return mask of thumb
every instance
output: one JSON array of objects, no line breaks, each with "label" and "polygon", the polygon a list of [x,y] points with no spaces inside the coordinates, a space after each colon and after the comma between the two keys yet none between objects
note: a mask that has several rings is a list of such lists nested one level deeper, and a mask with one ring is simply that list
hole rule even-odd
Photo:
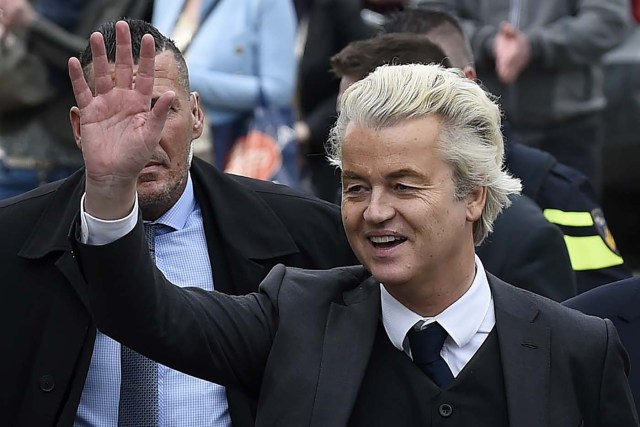
[{"label": "thumb", "polygon": [[149,115],[149,119],[147,122],[147,131],[151,140],[155,141],[159,140],[166,121],[172,103],[175,98],[175,92],[171,91],[167,91],[160,96],[155,103],[152,108]]}]

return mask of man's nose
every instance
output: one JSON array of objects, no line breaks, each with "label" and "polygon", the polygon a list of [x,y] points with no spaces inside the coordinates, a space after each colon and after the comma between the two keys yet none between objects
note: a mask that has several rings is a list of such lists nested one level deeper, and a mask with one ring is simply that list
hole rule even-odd
[{"label": "man's nose", "polygon": [[390,219],[395,215],[395,209],[392,203],[392,198],[382,189],[378,189],[374,188],[371,193],[368,205],[364,212],[364,219],[369,222],[374,223],[381,223]]}]

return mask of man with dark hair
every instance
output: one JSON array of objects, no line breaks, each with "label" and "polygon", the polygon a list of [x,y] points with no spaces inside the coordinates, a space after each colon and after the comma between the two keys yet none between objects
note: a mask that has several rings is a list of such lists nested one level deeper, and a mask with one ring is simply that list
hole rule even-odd
[{"label": "man with dark hair", "polygon": [[[342,219],[350,244],[364,265],[317,271],[276,266],[253,295],[237,296],[173,285],[154,267],[136,202],[136,179],[153,157],[177,95],[173,89],[151,93],[152,80],[138,79],[132,86],[133,62],[128,51],[126,22],[118,23],[117,78],[102,81],[94,94],[85,80],[78,60],[70,59],[69,68],[81,115],[86,172],[86,190],[72,238],[84,278],[91,312],[100,329],[152,358],[198,376],[259,396],[256,426],[422,426],[435,424],[484,427],[639,426],[626,377],[626,356],[611,322],[578,313],[550,300],[509,285],[487,273],[473,250],[491,232],[492,222],[521,186],[503,167],[503,144],[498,106],[482,88],[457,71],[432,64],[383,66],[349,88],[340,99],[340,112],[330,140],[330,160],[341,168],[343,186]],[[92,36],[95,76],[110,75],[114,67],[107,63],[100,34]],[[154,67],[153,38],[144,36],[138,74],[151,77]]]},{"label": "man with dark hair", "polygon": [[438,10],[420,9],[408,9],[403,11],[390,14],[383,25],[384,33],[409,33],[426,35],[433,43],[442,48],[450,60],[453,66],[462,70],[468,78],[475,79],[475,66],[470,45],[466,41],[466,37],[456,18],[449,14]]},{"label": "man with dark hair", "polygon": [[377,67],[386,64],[433,63],[439,63],[447,68],[451,66],[449,61],[442,49],[426,38],[412,34],[386,34],[373,38],[352,42],[331,58],[331,65],[333,73],[341,79],[340,88],[340,95],[351,84],[365,77]]},{"label": "man with dark hair", "polygon": [[[254,401],[238,392],[182,374],[142,358],[97,330],[88,309],[86,289],[67,235],[76,216],[85,187],[85,170],[80,170],[64,181],[53,183],[0,204],[0,226],[4,231],[0,251],[3,291],[0,301],[2,349],[1,375],[5,383],[0,392],[0,425],[10,426],[156,426],[253,426]],[[272,183],[223,174],[201,160],[192,157],[191,142],[201,135],[204,117],[198,93],[190,92],[188,73],[183,57],[172,42],[144,21],[130,20],[124,46],[116,46],[116,22],[106,22],[91,38],[91,46],[103,45],[98,58],[89,46],[80,56],[81,79],[87,81],[92,89],[78,98],[104,95],[105,87],[117,81],[120,90],[110,93],[118,111],[110,125],[116,127],[129,118],[132,110],[165,102],[164,92],[174,93],[165,122],[157,129],[159,142],[134,184],[138,205],[149,230],[156,266],[174,282],[237,295],[253,292],[271,268],[278,263],[308,268],[326,268],[357,263],[345,239],[338,207]],[[70,114],[75,140],[85,155],[96,147],[84,143],[102,135],[93,118],[82,114],[79,107],[73,107]],[[119,95],[132,85],[145,88],[148,98],[142,103],[133,103]],[[156,46],[146,56],[140,52],[144,34],[151,34]],[[123,68],[114,66],[122,53],[131,55],[136,65]],[[93,173],[91,177],[108,185],[117,185],[118,179]],[[140,113],[126,133],[133,137],[140,128],[134,124],[147,116]],[[131,159],[132,155],[128,147],[114,146],[114,152]],[[131,380],[145,371],[150,376],[136,386]],[[107,207],[118,203],[115,193],[104,202]],[[143,412],[149,416],[145,421],[135,417]]]},{"label": "man with dark hair", "polygon": [[[587,178],[580,172],[560,162],[549,153],[520,144],[507,122],[504,128],[506,143],[505,164],[514,175],[523,181],[523,194],[531,198],[539,205],[547,219],[562,229],[576,279],[578,294],[602,284],[630,277],[632,273],[626,266],[609,229],[601,207]],[[468,40],[456,18],[442,11],[426,9],[409,9],[391,16],[384,28],[388,32],[404,31],[424,35],[441,47],[450,59],[454,67],[462,69],[469,79],[477,79],[471,47]]]},{"label": "man with dark hair", "polygon": [[[538,206],[526,196],[514,196],[510,207],[505,208],[494,224],[494,230],[490,237],[477,248],[477,252],[487,271],[514,285],[560,302],[577,294],[575,279],[561,232],[546,220]],[[410,33],[390,33],[364,41],[352,43],[332,58],[332,67],[335,74],[341,78],[341,93],[345,91],[350,85],[363,78],[382,64],[439,63],[450,68],[449,59],[444,55],[443,51],[422,34]],[[418,25],[423,28],[422,17],[437,27],[448,26],[450,17],[437,11],[434,18],[426,10],[416,13],[407,13],[407,23],[402,19],[403,13],[394,15],[395,22],[407,29]],[[468,66],[466,70],[473,70],[473,66]]]}]

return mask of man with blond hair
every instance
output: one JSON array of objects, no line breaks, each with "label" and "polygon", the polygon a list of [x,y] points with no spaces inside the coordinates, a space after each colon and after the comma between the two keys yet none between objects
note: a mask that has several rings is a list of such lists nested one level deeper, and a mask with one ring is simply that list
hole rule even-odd
[{"label": "man with blond hair", "polygon": [[[167,89],[151,104],[148,88],[153,75],[153,40],[144,37],[138,75],[145,78],[132,82],[127,72],[132,63],[126,52],[126,24],[120,24],[115,83],[104,82],[93,96],[75,59],[70,61],[70,73],[87,137],[84,141],[87,183],[75,251],[88,283],[87,291],[92,313],[101,330],[150,358],[189,373],[259,397],[256,426],[356,426],[387,425],[420,426],[446,423],[458,426],[638,426],[625,372],[627,360],[612,323],[589,317],[505,283],[485,272],[473,249],[491,232],[492,222],[521,184],[502,168],[503,147],[498,106],[477,84],[437,65],[384,66],[348,89],[340,101],[341,112],[331,137],[331,160],[341,168],[343,184],[342,219],[350,244],[363,265],[319,271],[275,266],[256,294],[238,297],[174,286],[155,269],[150,259],[136,203],[135,179],[152,154],[175,94]],[[99,36],[93,37],[94,75],[105,75]],[[126,118],[109,103],[113,90],[133,107]],[[97,230],[90,223],[106,219]]]}]

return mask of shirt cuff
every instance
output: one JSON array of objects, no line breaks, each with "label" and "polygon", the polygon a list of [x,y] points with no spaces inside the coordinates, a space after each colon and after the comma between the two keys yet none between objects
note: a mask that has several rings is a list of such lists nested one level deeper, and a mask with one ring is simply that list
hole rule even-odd
[{"label": "shirt cuff", "polygon": [[103,220],[92,216],[84,211],[84,205],[86,193],[81,197],[80,209],[81,231],[80,239],[83,244],[99,246],[111,243],[126,235],[134,229],[137,222],[139,207],[137,197],[135,199],[133,208],[130,214],[121,219],[113,220]]}]

